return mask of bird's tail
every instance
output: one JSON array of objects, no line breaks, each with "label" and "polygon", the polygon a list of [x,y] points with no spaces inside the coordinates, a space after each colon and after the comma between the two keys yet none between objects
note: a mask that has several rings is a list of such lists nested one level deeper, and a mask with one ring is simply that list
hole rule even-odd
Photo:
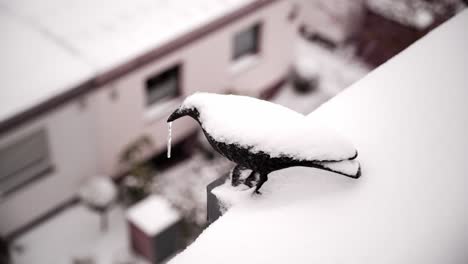
[{"label": "bird's tail", "polygon": [[334,162],[326,161],[313,161],[307,162],[306,166],[320,169],[325,170],[343,175],[349,177],[357,179],[361,176],[361,168],[360,164],[357,160],[353,159],[352,160],[332,161]]}]

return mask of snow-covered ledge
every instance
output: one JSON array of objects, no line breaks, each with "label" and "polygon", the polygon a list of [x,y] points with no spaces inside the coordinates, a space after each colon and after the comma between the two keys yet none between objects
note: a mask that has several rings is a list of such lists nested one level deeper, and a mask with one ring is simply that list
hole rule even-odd
[{"label": "snow-covered ledge", "polygon": [[416,263],[468,263],[468,176],[468,71],[468,37],[465,32],[468,21],[468,11],[464,11],[327,103],[309,116],[310,122],[323,121],[351,139],[357,148],[362,166],[362,177],[357,181],[314,169],[296,167],[272,173],[262,195],[252,196],[248,193],[238,192],[229,210],[201,234],[197,240],[183,252],[174,258],[170,263]]}]

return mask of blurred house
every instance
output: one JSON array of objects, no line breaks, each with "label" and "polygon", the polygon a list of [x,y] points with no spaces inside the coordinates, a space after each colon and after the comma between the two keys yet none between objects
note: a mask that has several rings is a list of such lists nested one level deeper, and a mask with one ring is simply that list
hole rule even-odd
[{"label": "blurred house", "polygon": [[466,1],[458,0],[443,0],[437,1],[425,0],[294,0],[296,7],[296,14],[301,31],[308,39],[320,42],[327,47],[332,48],[349,44],[354,47],[355,53],[367,63],[375,67],[383,63],[410,45],[436,27],[466,7]]},{"label": "blurred house", "polygon": [[442,0],[438,1],[422,0],[366,0],[362,20],[361,28],[354,37],[357,55],[372,66],[377,66],[383,63],[406,48],[417,40],[467,6],[460,0]]},{"label": "blurred house", "polygon": [[[50,0],[34,1],[0,1],[0,31],[3,35],[0,44],[0,207],[0,235],[12,235],[74,198],[76,191],[86,178],[102,174],[113,176],[119,174],[118,155],[125,146],[144,134],[149,135],[156,144],[153,154],[164,150],[167,136],[166,117],[181,101],[183,97],[196,91],[229,92],[259,96],[267,94],[284,80],[291,64],[294,24],[288,17],[293,8],[292,2],[277,0],[235,0],[161,1],[139,0],[130,2],[105,0],[66,1]],[[193,132],[196,124],[182,119],[174,128],[173,139],[176,143]]]},{"label": "blurred house", "polygon": [[323,41],[333,46],[341,45],[353,37],[360,28],[365,9],[364,6],[364,0],[294,0],[297,2],[299,22],[301,25],[301,30],[307,35],[312,38]]}]

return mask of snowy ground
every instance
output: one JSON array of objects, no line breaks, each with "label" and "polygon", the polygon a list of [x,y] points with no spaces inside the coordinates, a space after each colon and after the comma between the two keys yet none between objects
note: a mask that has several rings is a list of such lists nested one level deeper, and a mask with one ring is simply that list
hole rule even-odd
[{"label": "snowy ground", "polygon": [[[67,210],[14,241],[14,245],[23,247],[23,251],[14,253],[14,263],[23,264],[37,263],[39,264],[70,263],[73,257],[94,257],[97,263],[126,263],[117,261],[121,259],[129,258],[129,248],[123,208],[119,207],[113,209],[109,216],[109,231],[102,234],[99,229],[99,216],[79,204]],[[364,76],[369,70],[353,58],[350,53],[342,50],[330,51],[318,45],[309,43],[298,38],[296,59],[305,72],[316,74],[319,78],[319,88],[307,94],[299,94],[293,90],[290,84],[286,84],[273,101],[302,113],[309,113],[352,83]],[[179,166],[172,168],[160,173],[155,180],[154,191],[165,196],[177,209],[195,225],[203,226],[206,218],[206,185],[224,173],[228,172],[233,164],[222,158],[206,159],[201,154],[194,156]],[[141,259],[136,262],[128,263],[143,263]]]},{"label": "snowy ground", "polygon": [[154,191],[164,196],[178,209],[182,212],[182,215],[189,219],[198,226],[203,226],[206,222],[206,186],[221,175],[229,171],[233,164],[229,161],[220,157],[210,160],[205,159],[202,155],[196,154],[190,159],[177,166],[166,171],[160,175],[155,180]]},{"label": "snowy ground", "polygon": [[129,263],[136,264],[143,264],[148,263],[143,260],[134,256],[129,252],[127,227],[124,216],[124,209],[121,207],[114,207],[109,213],[109,222],[108,229],[105,233],[100,230],[100,220],[99,215],[91,211],[83,205],[79,204],[68,209],[14,241],[14,247],[18,249],[13,251],[13,260],[15,264],[57,264],[72,263],[74,258],[92,258],[96,263],[109,264]]},{"label": "snowy ground", "polygon": [[[109,222],[109,229],[105,232],[100,232],[100,216],[80,204],[67,209],[43,224],[14,241],[14,249],[13,259],[15,264],[54,264],[71,263],[74,258],[84,258],[89,257],[95,260],[95,264],[144,264],[148,262],[130,254],[128,242],[128,232],[123,207],[117,206],[110,211],[108,216]],[[192,220],[198,226],[203,226],[206,221],[206,185],[231,168],[232,164],[224,159],[216,158],[212,160],[207,160],[201,155],[194,155],[191,159],[160,174],[155,181],[154,191],[165,196],[184,216]]]}]

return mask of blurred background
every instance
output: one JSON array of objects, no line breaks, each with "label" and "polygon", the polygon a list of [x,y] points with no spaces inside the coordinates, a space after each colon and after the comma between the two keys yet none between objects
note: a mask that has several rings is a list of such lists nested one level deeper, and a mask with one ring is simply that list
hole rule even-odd
[{"label": "blurred background", "polygon": [[[85,264],[164,263],[191,243],[206,227],[207,185],[230,171],[234,165],[213,151],[193,120],[181,119],[173,124],[170,137],[166,120],[187,95],[200,91],[253,96],[281,104],[306,115],[466,7],[468,1],[456,0],[184,0],[98,0],[37,0],[0,0],[0,142],[0,264],[62,263]],[[172,142],[170,159],[166,154],[168,138]]]}]

